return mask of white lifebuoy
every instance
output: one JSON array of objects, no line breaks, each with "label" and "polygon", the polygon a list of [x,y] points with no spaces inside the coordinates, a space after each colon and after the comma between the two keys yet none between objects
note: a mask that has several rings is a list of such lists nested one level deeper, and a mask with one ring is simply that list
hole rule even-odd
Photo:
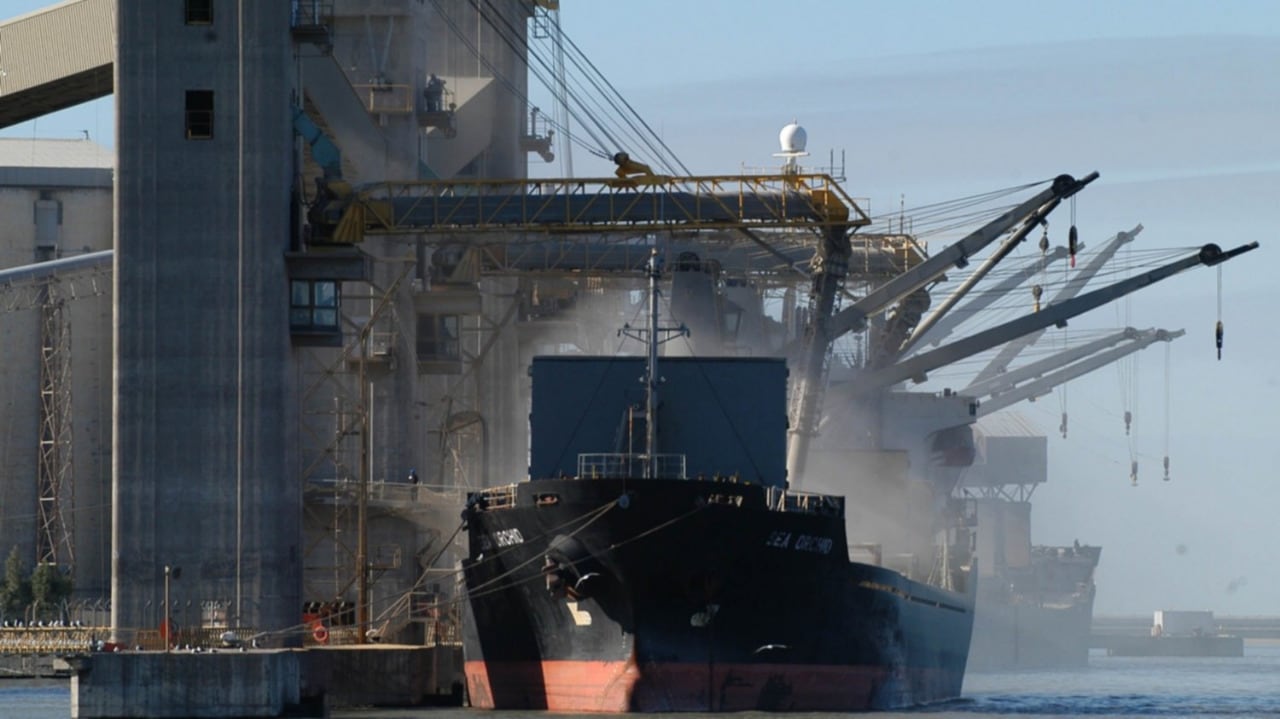
[{"label": "white lifebuoy", "polygon": [[329,638],[329,633],[326,627],[322,624],[316,624],[313,629],[313,638],[317,643],[326,644]]}]

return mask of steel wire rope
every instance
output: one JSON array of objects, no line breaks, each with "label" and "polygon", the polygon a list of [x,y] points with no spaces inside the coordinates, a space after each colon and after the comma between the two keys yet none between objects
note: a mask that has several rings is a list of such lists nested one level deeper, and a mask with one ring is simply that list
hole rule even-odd
[{"label": "steel wire rope", "polygon": [[645,122],[643,118],[616,89],[591,61],[589,57],[579,48],[568,35],[564,35],[564,39],[568,42],[572,50],[582,57],[590,68],[618,98],[626,107],[640,122],[648,132],[671,157],[686,176],[691,175],[691,171],[687,168],[662,140],[660,136]]},{"label": "steel wire rope", "polygon": [[[556,78],[555,71],[548,62],[522,35],[511,23],[500,10],[492,6],[490,0],[485,0],[486,4],[508,29],[509,33],[505,32],[489,19],[489,14],[481,11],[475,0],[471,0],[471,4],[479,16],[485,18],[503,42],[514,52],[518,54],[522,51],[509,39],[514,36],[523,46],[526,57],[532,55],[545,72]],[[627,135],[625,128],[621,128],[616,122],[607,121],[607,111],[595,102],[596,111],[602,111],[606,119],[602,119],[594,114],[579,94],[570,91],[567,82],[565,88],[571,98],[578,102],[582,109],[596,124],[598,129],[607,136],[617,149],[623,149],[623,145],[614,135]],[[558,96],[554,88],[560,82],[549,80],[533,66],[525,64],[555,98],[565,105],[570,104],[562,97]],[[657,151],[628,120],[634,134],[629,138],[649,146],[650,151],[661,157]],[[613,111],[625,120],[625,115],[610,101]],[[595,153],[606,159],[613,157],[611,153]],[[593,83],[597,92],[604,96],[597,83]],[[585,89],[575,78],[575,82],[579,88]],[[585,97],[590,98],[594,97],[588,90]],[[558,128],[563,132],[568,133],[568,128]]]},{"label": "steel wire rope", "polygon": [[400,597],[390,604],[374,619],[370,623],[381,621],[394,611],[397,611],[402,604],[407,607],[412,593],[422,585],[431,572],[431,568],[445,552],[449,550],[457,536],[466,526],[466,522],[462,522],[455,529],[448,539],[443,542],[439,551],[426,563],[422,572],[410,587]]},{"label": "steel wire rope", "polygon": [[[684,520],[695,514],[705,510],[708,505],[701,505],[646,529],[632,536],[609,545],[601,553],[607,553],[619,549]],[[448,606],[475,598],[487,596],[518,586],[522,583],[532,583],[544,578],[540,575],[517,582],[510,582],[498,587],[492,587],[479,591],[467,590],[463,594],[439,605]],[[487,586],[500,579],[504,579],[516,571],[537,560],[539,556],[535,556],[500,575],[489,579],[482,586]],[[618,500],[612,500],[609,504],[597,509],[606,509],[616,504]],[[576,567],[579,561],[570,561],[569,566]],[[576,529],[574,535],[587,527]],[[462,574],[461,569],[453,574]]]},{"label": "steel wire rope", "polygon": [[918,206],[908,209],[899,209],[872,217],[873,223],[895,220],[905,214],[911,215],[914,221],[917,216],[929,217],[937,214],[950,212],[962,208],[975,206],[1033,188],[1047,183],[1052,180],[1043,180],[1036,182],[1002,188],[985,192]]},{"label": "steel wire rope", "polygon": [[[516,546],[526,546],[545,540],[549,549],[554,533],[575,522],[586,518],[582,525],[571,531],[565,536],[572,538],[596,522],[619,503],[619,499],[614,499],[569,521],[538,535],[533,541],[527,541],[515,546],[506,548],[508,552],[499,552],[480,561],[488,562],[514,550]],[[537,554],[482,582],[472,589],[466,591],[466,597],[485,596],[490,592],[483,591],[538,560],[540,555]],[[491,591],[504,590],[514,585],[507,584],[496,588]],[[463,570],[456,570],[455,574],[459,573]]]},{"label": "steel wire rope", "polygon": [[[712,398],[717,407],[728,422],[730,430],[757,476],[764,476],[756,462],[749,446],[743,438],[733,418],[726,409],[715,386],[710,380],[705,367],[699,362],[695,362],[695,366],[703,380],[711,392]],[[698,358],[687,334],[681,337],[692,358]]]},{"label": "steel wire rope", "polygon": [[[440,16],[452,31],[493,76],[498,82],[515,96],[527,103],[529,102],[527,95],[523,93],[508,79],[493,64],[475,45],[449,14],[445,12],[439,0],[430,0]],[[595,148],[583,141],[579,137],[571,134],[565,129],[560,128],[568,138],[590,153],[603,158],[611,157],[606,150],[607,144],[599,139],[591,129],[584,124],[584,129],[596,144]],[[569,107],[570,114],[581,123],[582,122],[573,109]]]},{"label": "steel wire rope", "polygon": [[[657,159],[663,163],[668,172],[688,176],[692,173],[652,129],[643,118],[590,59],[588,55],[578,47],[571,37],[563,32],[557,20],[555,27],[572,52],[569,54],[570,60],[622,118],[635,117],[644,128],[648,135],[656,141],[661,149],[656,148],[645,140],[650,150],[654,152]],[[645,135],[627,118],[627,122],[642,141]],[[624,113],[610,97],[611,92],[630,114]],[[675,164],[671,165],[663,156],[663,150]],[[674,172],[677,165],[681,173]],[[582,67],[584,62],[590,72]],[[600,87],[601,82],[609,92]],[[488,4],[493,0],[483,0]],[[598,83],[594,78],[600,78]],[[575,58],[582,58],[580,62]]]},{"label": "steel wire rope", "polygon": [[[590,82],[596,91],[609,105],[612,110],[631,130],[631,138],[638,141],[648,149],[670,174],[679,174],[672,171],[675,169],[662,154],[662,150],[671,151],[663,144],[661,149],[655,146],[618,105],[591,75],[583,72],[583,76]],[[540,52],[534,49],[503,13],[493,5],[492,0],[482,0],[506,27],[511,36],[519,40],[523,46],[527,58],[531,54],[547,73],[555,77],[554,70]],[[514,52],[519,53],[520,49],[515,47],[506,34],[490,20],[490,25]],[[549,81],[535,71],[537,77],[554,97],[555,93],[554,87],[557,83]],[[632,114],[639,117],[621,95],[602,77],[605,85],[617,95]],[[687,177],[690,173],[672,152],[672,158]],[[471,0],[472,5],[482,17],[489,18],[488,14],[480,11],[476,0]],[[570,61],[582,72],[582,67],[571,54]],[[571,39],[566,35],[561,35],[574,47]],[[598,74],[598,70],[587,60],[588,65]],[[626,149],[619,144],[615,149],[622,150]],[[652,136],[652,130],[645,125]],[[592,119],[602,122],[592,115]],[[615,125],[616,130],[621,129]]]},{"label": "steel wire rope", "polygon": [[[601,516],[609,509],[617,503],[616,499],[584,513],[535,537],[533,541],[538,541],[559,530],[592,514],[596,515],[588,520],[586,524],[571,532],[568,536],[573,536],[584,529]],[[300,623],[276,630],[268,630],[254,634],[251,639],[275,636],[284,636],[289,634],[309,631],[313,625],[309,623]],[[532,561],[537,560],[536,556],[485,582],[484,586],[500,579],[525,566]],[[381,614],[379,619],[367,620],[366,622],[347,625],[362,629],[380,620]],[[508,552],[514,550],[514,547],[508,547],[506,552],[499,551],[482,561],[494,560]],[[451,578],[456,579],[465,570],[454,570],[442,576],[446,579]],[[459,526],[443,548],[447,548],[452,541],[466,524]],[[462,600],[456,599],[446,603],[439,603],[433,606],[442,606]]]},{"label": "steel wire rope", "polygon": [[[618,343],[612,355],[609,356],[605,369],[601,374],[590,394],[593,399],[603,385],[609,370],[620,355],[622,347],[628,338],[620,333]],[[560,464],[564,459],[570,447],[569,444],[585,420],[587,415],[586,406],[584,406],[573,426],[572,430],[568,435],[569,439],[559,452],[556,464]],[[631,320],[635,321],[646,305],[639,302]]]},{"label": "steel wire rope", "polygon": [[[478,6],[476,0],[470,0],[470,4],[480,18],[484,19],[494,30],[500,40],[516,55],[524,54],[526,58],[532,53],[534,57],[546,72],[551,72],[554,78],[555,71],[547,66],[546,62],[525,40],[523,53],[511,40]],[[566,82],[565,91],[568,97],[572,97],[588,115],[598,128],[615,148],[621,145],[599,119],[592,114],[585,101],[580,100],[569,88]],[[535,66],[529,64],[526,59],[526,68],[543,84],[556,100],[568,107],[569,103],[552,88],[560,82],[549,81]],[[593,151],[588,148],[594,154],[608,160],[612,155],[608,150]],[[604,147],[603,143],[592,133],[586,123],[582,123],[582,119],[575,116],[593,138]],[[565,133],[569,132],[568,128],[559,127],[548,117],[548,124]],[[526,104],[532,106],[530,99],[524,95],[520,95]],[[513,29],[518,39],[521,35]],[[489,68],[497,75],[496,68]],[[512,92],[519,95],[512,87]]]}]

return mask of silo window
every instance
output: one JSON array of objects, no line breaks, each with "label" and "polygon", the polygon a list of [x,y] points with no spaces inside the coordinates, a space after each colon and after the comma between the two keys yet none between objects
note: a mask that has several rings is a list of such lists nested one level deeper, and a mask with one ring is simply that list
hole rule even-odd
[{"label": "silo window", "polygon": [[461,358],[459,336],[459,315],[420,314],[417,319],[416,352],[419,361],[457,360]]},{"label": "silo window", "polygon": [[207,25],[213,23],[212,12],[213,0],[186,0],[185,5],[185,21],[187,25]]},{"label": "silo window", "polygon": [[213,135],[213,125],[214,103],[213,91],[207,90],[186,90],[185,107],[186,139],[211,139]]},{"label": "silo window", "polygon": [[337,332],[339,328],[339,294],[337,282],[330,280],[293,280],[291,284],[290,329],[296,332]]}]

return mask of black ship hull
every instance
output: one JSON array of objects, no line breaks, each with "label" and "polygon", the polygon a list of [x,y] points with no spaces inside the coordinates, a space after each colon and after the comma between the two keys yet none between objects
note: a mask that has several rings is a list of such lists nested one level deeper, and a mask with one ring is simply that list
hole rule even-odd
[{"label": "black ship hull", "polygon": [[711,480],[556,479],[534,481],[473,495],[468,513],[471,553],[464,565],[467,596],[464,647],[470,703],[475,707],[573,712],[786,710],[791,711],[849,711],[898,708],[953,699],[960,694],[973,621],[973,585],[967,573],[955,575],[968,591],[959,593],[912,581],[893,571],[848,560],[840,498],[789,494],[757,485]]}]

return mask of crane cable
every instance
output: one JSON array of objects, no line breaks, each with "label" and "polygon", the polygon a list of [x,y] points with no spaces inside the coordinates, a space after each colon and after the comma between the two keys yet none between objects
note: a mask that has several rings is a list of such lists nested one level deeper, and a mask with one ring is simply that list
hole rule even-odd
[{"label": "crane cable", "polygon": [[[475,45],[457,23],[444,9],[439,0],[430,0],[436,11],[454,34],[471,52],[503,87],[528,105],[529,99],[518,87],[502,74],[499,70]],[[596,144],[593,148],[579,137],[571,135],[564,129],[558,127],[571,141],[576,143],[588,152],[599,157],[606,158],[611,156],[606,149],[608,144],[600,139],[590,128],[583,123],[586,132]],[[580,124],[583,120],[577,116],[574,110],[570,108],[569,112]]]},{"label": "crane cable", "polygon": [[1170,431],[1171,417],[1171,353],[1172,341],[1165,344],[1164,393],[1165,417],[1164,437],[1163,478],[1166,482],[1170,481],[1170,447],[1171,435]]},{"label": "crane cable", "polygon": [[[1116,365],[1120,374],[1123,416],[1130,461],[1130,480],[1132,486],[1137,486],[1139,466],[1136,453],[1137,427],[1136,417],[1138,398],[1138,374],[1140,363],[1139,354],[1134,354],[1119,360]],[[1123,327],[1131,327],[1132,298],[1126,297],[1123,303],[1124,310]],[[1132,271],[1131,248],[1125,247],[1124,271]],[[1121,311],[1117,305],[1117,315]]]},{"label": "crane cable", "polygon": [[[677,167],[686,175],[692,174],[659,138],[625,99],[567,35],[561,31],[560,36],[577,55],[570,54],[569,58],[599,95],[630,130],[614,127],[616,132],[642,144],[669,171],[674,171]],[[543,70],[554,78],[555,71],[539,51],[532,47],[506,16],[494,6],[492,0],[482,0],[490,12],[482,12],[476,0],[471,0],[471,4],[511,49],[516,52],[520,51],[511,38],[519,41],[526,57],[533,57]],[[624,150],[622,143],[606,130],[601,119],[588,112],[588,116],[613,143],[618,150]],[[547,79],[532,66],[526,63],[529,68],[550,92],[555,96],[557,83]],[[647,133],[638,128],[632,118],[636,118]],[[504,27],[499,27],[493,18],[499,19]],[[564,98],[556,97],[558,101],[566,104]],[[625,112],[619,102],[629,111]],[[658,141],[656,145],[649,138]]]},{"label": "crane cable", "polygon": [[671,158],[675,165],[687,176],[693,174],[679,159],[675,154],[661,139],[660,135],[654,131],[643,118],[630,104],[620,92],[610,83],[605,75],[601,73],[590,59],[577,45],[571,38],[565,35],[564,39],[572,50],[580,56],[590,69],[618,99],[639,122],[647,132]]},{"label": "crane cable", "polygon": [[[592,113],[586,102],[566,84],[564,95],[559,94],[555,88],[560,84],[555,78],[555,71],[540,54],[530,46],[521,33],[517,32],[508,19],[487,0],[486,4],[491,12],[486,12],[479,7],[477,0],[470,0],[470,4],[477,14],[481,18],[492,28],[500,40],[515,54],[525,56],[527,70],[549,90],[556,101],[567,108],[571,107],[570,100],[574,101],[585,112],[596,128],[608,141],[607,146],[577,114],[570,110],[575,118],[600,146],[599,150],[589,150],[593,154],[606,159],[613,155],[606,148],[610,145],[616,148],[622,145],[601,119]],[[493,14],[499,18],[506,30],[494,21]],[[512,39],[513,35],[521,43],[519,48]],[[552,81],[544,76],[543,72],[552,74]],[[527,62],[530,56],[536,61],[537,65]],[[567,134],[568,128],[556,128]],[[529,104],[527,96],[524,101]],[[619,128],[613,128],[616,133]]]},{"label": "crane cable", "polygon": [[1220,361],[1222,357],[1222,351],[1224,336],[1224,326],[1222,318],[1222,298],[1223,294],[1222,285],[1222,265],[1218,265],[1217,270],[1217,320],[1215,330],[1215,341],[1217,353],[1217,359]]}]

